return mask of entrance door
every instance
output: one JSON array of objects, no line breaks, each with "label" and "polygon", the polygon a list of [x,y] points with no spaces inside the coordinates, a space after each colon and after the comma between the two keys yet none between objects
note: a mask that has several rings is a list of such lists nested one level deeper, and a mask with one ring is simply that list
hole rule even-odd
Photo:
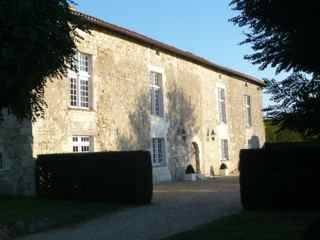
[{"label": "entrance door", "polygon": [[196,173],[200,174],[201,173],[200,162],[200,154],[198,144],[195,142],[193,142],[192,145],[192,163],[195,167]]}]

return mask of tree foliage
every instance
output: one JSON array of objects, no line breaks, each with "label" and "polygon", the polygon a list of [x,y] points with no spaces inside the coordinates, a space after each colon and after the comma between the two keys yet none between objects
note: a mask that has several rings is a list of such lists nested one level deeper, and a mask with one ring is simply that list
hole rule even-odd
[{"label": "tree foliage", "polygon": [[4,110],[15,115],[20,120],[25,118],[34,119],[43,115],[46,104],[44,100],[44,89],[49,78],[63,76],[71,62],[76,50],[76,41],[80,40],[80,36],[77,34],[76,29],[88,31],[88,27],[83,19],[72,12],[68,5],[73,2],[69,0],[29,0],[25,1],[17,0],[4,0],[0,2],[0,79],[1,84],[0,93],[0,117],[3,117]]},{"label": "tree foliage", "polygon": [[320,67],[318,60],[320,53],[320,35],[317,34],[320,17],[319,13],[320,9],[320,1],[306,1],[306,2],[286,0],[232,0],[231,5],[235,11],[240,11],[239,15],[231,19],[233,23],[241,27],[248,27],[249,31],[246,35],[246,39],[243,43],[250,43],[255,53],[246,56],[245,58],[251,61],[255,64],[259,64],[261,69],[265,69],[268,65],[276,68],[277,72],[286,71],[313,73],[320,74]]},{"label": "tree foliage", "polygon": [[265,126],[266,138],[266,143],[276,143],[295,142],[302,142],[311,141],[311,140],[299,132],[295,131],[285,128],[285,129],[269,120],[265,120],[264,122]]},{"label": "tree foliage", "polygon": [[239,11],[239,15],[231,19],[234,24],[247,29],[246,38],[242,43],[246,43],[251,44],[254,53],[250,55],[246,55],[245,59],[249,60],[254,64],[258,64],[262,70],[269,66],[276,68],[276,73],[285,72],[292,72],[291,76],[281,81],[267,80],[267,93],[272,94],[272,99],[275,104],[266,109],[268,117],[272,119],[274,124],[278,125],[283,129],[290,129],[301,133],[307,136],[320,136],[320,128],[319,124],[320,118],[320,66],[318,59],[320,52],[320,36],[317,32],[318,24],[320,17],[318,13],[320,9],[320,1],[310,1],[304,2],[285,0],[232,0],[230,4],[234,10]]},{"label": "tree foliage", "polygon": [[279,82],[274,80],[267,80],[267,93],[271,94],[271,99],[275,104],[265,109],[268,113],[268,117],[272,119],[275,124],[279,124],[282,129],[288,128],[301,133],[307,136],[320,136],[320,82],[317,78],[311,77],[307,77],[306,75],[299,73],[294,73],[285,79]]}]

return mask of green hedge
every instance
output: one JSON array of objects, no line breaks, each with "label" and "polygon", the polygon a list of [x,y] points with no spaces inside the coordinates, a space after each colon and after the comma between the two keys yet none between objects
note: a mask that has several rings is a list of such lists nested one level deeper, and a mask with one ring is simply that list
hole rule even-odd
[{"label": "green hedge", "polygon": [[113,152],[62,154],[44,155],[40,155],[37,160],[37,191],[39,196],[54,199],[87,200],[97,200],[124,203],[145,204],[151,202],[153,191],[151,158],[149,152],[138,151],[136,152]]},{"label": "green hedge", "polygon": [[241,150],[240,157],[240,178],[241,198],[243,207],[248,210],[271,209],[320,209],[320,198],[317,193],[319,188],[320,154],[320,145],[316,144],[295,143],[291,144],[287,143],[285,144],[272,144],[266,145],[264,149],[250,150]]}]

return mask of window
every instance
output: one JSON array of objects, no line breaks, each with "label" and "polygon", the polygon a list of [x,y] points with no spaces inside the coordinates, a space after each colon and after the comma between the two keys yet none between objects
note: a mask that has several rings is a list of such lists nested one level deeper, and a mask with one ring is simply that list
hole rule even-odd
[{"label": "window", "polygon": [[160,73],[151,71],[150,74],[150,84],[151,104],[151,114],[156,116],[163,117],[164,109],[163,102],[162,83],[162,74]]},{"label": "window", "polygon": [[90,144],[91,146],[91,137],[89,136],[73,136],[72,140],[73,142],[73,152],[90,152],[92,150]]},{"label": "window", "polygon": [[221,142],[221,161],[228,161],[229,159],[229,153],[228,140],[224,139],[222,139]]},{"label": "window", "polygon": [[152,161],[154,165],[161,165],[165,163],[165,142],[164,138],[153,138],[152,141]]},{"label": "window", "polygon": [[226,124],[227,123],[226,110],[226,104],[225,89],[223,88],[218,88],[218,97],[219,113],[219,122],[222,123]]},{"label": "window", "polygon": [[90,56],[82,53],[77,53],[74,59],[72,67],[73,71],[71,72],[70,73],[69,79],[70,89],[70,106],[73,107],[85,108],[89,108],[89,92],[90,70]]},{"label": "window", "polygon": [[0,151],[0,171],[3,170],[5,170],[9,168],[8,163],[3,156],[3,155]]},{"label": "window", "polygon": [[244,98],[245,115],[245,126],[248,128],[252,126],[252,118],[251,101],[251,96],[245,95]]}]

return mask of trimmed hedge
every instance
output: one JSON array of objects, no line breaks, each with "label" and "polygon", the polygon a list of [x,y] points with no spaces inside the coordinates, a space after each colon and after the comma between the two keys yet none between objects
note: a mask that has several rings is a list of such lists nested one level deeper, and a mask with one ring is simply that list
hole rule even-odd
[{"label": "trimmed hedge", "polygon": [[240,177],[241,199],[243,207],[248,210],[254,210],[279,209],[288,210],[293,209],[297,210],[310,209],[320,209],[320,195],[318,195],[319,184],[320,160],[320,145],[316,144],[295,143],[287,144],[269,144],[262,149],[252,150],[241,150],[240,155]]},{"label": "trimmed hedge", "polygon": [[37,160],[37,191],[39,196],[52,199],[87,200],[92,200],[107,201],[121,203],[146,204],[151,202],[153,193],[152,170],[152,166],[150,153],[145,151],[137,151],[135,152],[112,152],[90,153],[57,154],[47,155],[40,155]]}]

